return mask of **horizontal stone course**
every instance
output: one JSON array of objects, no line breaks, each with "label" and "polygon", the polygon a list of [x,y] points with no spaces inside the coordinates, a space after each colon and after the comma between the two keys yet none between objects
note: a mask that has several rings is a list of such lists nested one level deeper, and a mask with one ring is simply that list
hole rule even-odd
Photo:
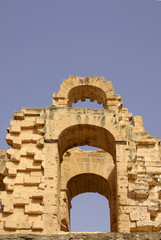
[{"label": "horizontal stone course", "polygon": [[42,235],[36,234],[3,234],[5,235],[0,234],[0,239],[3,240],[160,240],[161,238],[161,233],[157,232],[158,233],[146,233],[148,232],[142,233],[130,233],[132,234],[124,233],[107,233],[95,232],[91,233],[85,232],[81,232],[83,233],[66,233],[50,235],[46,235],[40,234]]}]

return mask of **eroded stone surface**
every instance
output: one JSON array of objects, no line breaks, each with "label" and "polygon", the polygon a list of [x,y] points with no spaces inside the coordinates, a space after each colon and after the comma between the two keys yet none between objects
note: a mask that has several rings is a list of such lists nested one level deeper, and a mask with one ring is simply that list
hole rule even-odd
[{"label": "eroded stone surface", "polygon": [[86,233],[72,233],[62,234],[48,235],[44,235],[24,234],[0,235],[0,239],[3,240],[155,240],[160,240],[161,236],[160,233],[129,233],[131,234],[125,233],[99,233],[101,232],[88,233],[84,232]]},{"label": "eroded stone surface", "polygon": [[[110,210],[111,231],[127,233],[138,232],[161,232],[161,153],[160,138],[152,137],[144,129],[142,117],[133,115],[123,108],[121,97],[114,93],[114,88],[110,81],[106,81],[103,77],[94,77],[82,78],[71,76],[66,80],[64,80],[58,93],[53,95],[53,106],[44,108],[24,108],[19,112],[14,112],[14,118],[10,123],[6,140],[10,147],[7,151],[0,151],[1,164],[0,169],[1,190],[5,190],[0,195],[2,209],[0,213],[0,234],[56,234],[70,231],[70,217],[71,199],[78,194],[86,192],[97,192],[103,195],[109,200]],[[79,100],[84,101],[86,98],[104,105],[104,109],[95,109],[73,108],[71,104]],[[94,146],[103,149],[99,151],[83,151],[76,147],[83,145]],[[125,236],[123,235],[111,234],[110,236]],[[62,235],[66,238],[71,235]],[[137,233],[132,236],[137,237]]]}]

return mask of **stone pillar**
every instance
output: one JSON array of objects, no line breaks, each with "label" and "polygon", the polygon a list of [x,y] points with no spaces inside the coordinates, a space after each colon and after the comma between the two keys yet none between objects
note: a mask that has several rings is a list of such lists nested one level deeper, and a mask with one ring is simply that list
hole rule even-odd
[{"label": "stone pillar", "polygon": [[57,142],[51,143],[46,142],[44,146],[45,156],[46,154],[46,159],[44,165],[44,182],[42,187],[44,187],[44,197],[43,201],[44,207],[43,219],[44,229],[44,234],[54,234],[59,232],[60,230],[60,223],[59,208],[60,202],[59,204],[60,186],[60,162],[59,157],[58,146]]},{"label": "stone pillar", "polygon": [[118,223],[117,222],[118,227],[117,228],[118,232],[126,232],[126,233],[130,232],[130,220],[129,213],[126,213],[124,210],[124,206],[127,206],[128,202],[128,192],[127,190],[128,186],[127,167],[127,158],[128,160],[127,154],[126,147],[127,149],[126,142],[127,141],[115,141],[116,145],[116,159],[117,185],[117,199]]},{"label": "stone pillar", "polygon": [[68,200],[68,196],[67,189],[61,189],[60,198],[60,209],[61,225],[61,229],[59,229],[63,232],[69,232],[70,230],[70,212],[71,204]]}]

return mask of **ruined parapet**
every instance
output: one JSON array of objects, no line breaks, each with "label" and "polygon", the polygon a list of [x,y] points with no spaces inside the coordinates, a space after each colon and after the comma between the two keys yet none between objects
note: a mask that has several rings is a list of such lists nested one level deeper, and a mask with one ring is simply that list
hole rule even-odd
[{"label": "ruined parapet", "polygon": [[59,107],[62,106],[72,107],[72,103],[76,103],[78,100],[85,101],[86,97],[87,98],[92,102],[96,100],[99,104],[103,104],[104,109],[109,109],[114,110],[119,112],[122,107],[122,101],[120,95],[115,95],[114,91],[114,87],[112,85],[111,81],[106,81],[104,77],[85,77],[69,76],[68,79],[64,80],[62,84],[60,85],[60,89],[58,93],[54,93],[53,96],[53,106]]},{"label": "ruined parapet", "polygon": [[[21,233],[42,234],[56,234],[70,231],[70,215],[71,199],[78,194],[86,192],[97,192],[103,195],[109,200],[111,225],[111,231],[128,233],[133,232],[157,232],[161,231],[161,175],[161,153],[160,138],[152,137],[144,129],[142,117],[133,115],[123,108],[121,97],[114,93],[114,89],[110,81],[106,81],[103,77],[80,78],[72,75],[62,84],[58,94],[53,95],[53,106],[44,108],[24,108],[19,112],[14,112],[14,120],[11,120],[6,139],[10,147],[7,151],[7,158],[3,152],[3,159],[9,159],[1,173],[6,176],[3,181],[6,189],[0,195],[2,208],[0,214],[0,234],[17,234]],[[72,103],[79,100],[83,101],[87,98],[103,103],[104,109],[72,108]],[[88,145],[101,148],[101,151],[85,152],[77,148],[83,145]]]}]

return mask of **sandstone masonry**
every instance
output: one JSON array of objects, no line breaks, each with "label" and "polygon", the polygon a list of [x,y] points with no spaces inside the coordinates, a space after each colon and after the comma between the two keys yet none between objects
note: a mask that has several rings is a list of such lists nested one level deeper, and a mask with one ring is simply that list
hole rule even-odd
[{"label": "sandstone masonry", "polygon": [[[98,192],[109,200],[110,209],[111,231],[124,233],[141,232],[161,232],[161,153],[160,138],[152,137],[144,129],[142,117],[133,115],[123,106],[121,96],[114,94],[114,89],[110,81],[106,81],[103,77],[90,77],[82,78],[70,75],[61,85],[58,93],[53,95],[53,106],[44,108],[24,108],[19,112],[14,112],[14,120],[11,120],[6,139],[10,147],[7,151],[0,151],[1,166],[0,171],[0,187],[2,191],[0,195],[2,209],[0,213],[0,234],[56,234],[70,231],[70,215],[71,199],[80,193],[91,192]],[[104,109],[73,108],[71,104],[80,100],[84,101],[87,97],[92,101],[97,100],[98,104],[103,104]],[[83,145],[94,146],[103,149],[98,151],[83,151],[76,147]]]}]

